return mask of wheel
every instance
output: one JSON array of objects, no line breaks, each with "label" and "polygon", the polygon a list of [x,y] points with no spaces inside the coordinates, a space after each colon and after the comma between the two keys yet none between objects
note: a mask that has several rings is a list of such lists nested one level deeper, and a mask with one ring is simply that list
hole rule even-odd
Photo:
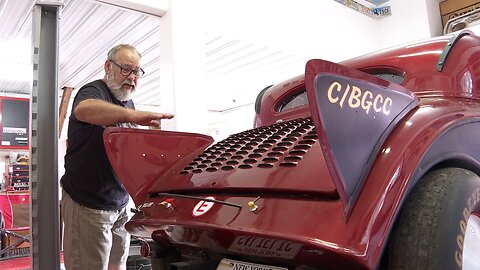
[{"label": "wheel", "polygon": [[127,257],[126,268],[128,270],[152,270],[151,260],[140,255],[131,255]]},{"label": "wheel", "polygon": [[404,270],[423,269],[427,270],[446,269],[458,269],[469,270],[480,269],[480,219],[480,178],[472,172],[461,168],[444,168],[430,172],[422,178],[407,199],[392,232],[386,254],[387,261],[383,265],[389,270]]},{"label": "wheel", "polygon": [[151,242],[151,258],[150,256],[152,270],[169,270],[174,268],[170,268],[170,264],[172,263],[181,261],[181,256],[173,249],[171,249],[160,244],[153,242]]},{"label": "wheel", "polygon": [[5,227],[5,223],[3,214],[1,210],[0,211],[0,229],[4,228]]},{"label": "wheel", "polygon": [[5,234],[3,229],[5,228],[5,223],[3,214],[1,210],[0,211],[0,254],[4,247],[3,239],[5,239]]}]

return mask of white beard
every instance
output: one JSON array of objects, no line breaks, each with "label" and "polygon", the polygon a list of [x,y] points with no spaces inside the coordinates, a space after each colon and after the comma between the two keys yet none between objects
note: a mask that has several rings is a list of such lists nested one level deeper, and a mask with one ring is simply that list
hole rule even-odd
[{"label": "white beard", "polygon": [[[122,101],[127,101],[131,99],[132,98],[132,94],[136,91],[136,87],[135,83],[126,78],[121,84],[118,84],[114,82],[114,75],[112,71],[111,74],[106,74],[105,78],[105,82],[113,95],[117,100]],[[124,83],[130,84],[134,84],[134,88],[130,91],[125,91],[121,88]]]}]

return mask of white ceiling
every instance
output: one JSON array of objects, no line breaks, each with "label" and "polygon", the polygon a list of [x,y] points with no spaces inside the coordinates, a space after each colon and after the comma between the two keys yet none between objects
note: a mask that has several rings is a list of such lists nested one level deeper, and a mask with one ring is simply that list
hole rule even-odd
[{"label": "white ceiling", "polygon": [[[64,6],[61,10],[59,50],[59,87],[73,87],[77,89],[86,82],[103,76],[103,65],[108,49],[120,42],[134,44],[143,54],[143,66],[147,73],[142,79],[143,85],[146,89],[158,89],[159,85],[158,78],[158,63],[159,59],[158,50],[159,41],[158,26],[158,18],[101,4],[86,0],[64,0]],[[0,76],[0,92],[7,93],[30,94],[31,86],[31,47],[32,25],[32,11],[36,0],[0,0],[0,44],[3,48],[0,53],[0,60],[3,66],[13,67],[3,72]],[[149,91],[144,91],[138,99],[149,100]],[[22,70],[21,74],[17,71]]]},{"label": "white ceiling", "polygon": [[[160,72],[159,68],[160,64],[159,46],[160,42],[159,18],[152,16],[99,3],[93,0],[64,0],[60,21],[59,60],[59,87],[73,87],[77,89],[87,82],[103,77],[103,65],[108,49],[119,43],[129,43],[135,45],[142,54],[142,66],[146,73],[141,82],[141,89],[134,97],[136,104],[143,105],[159,106]],[[231,107],[253,102],[257,93],[264,87],[302,72],[307,58],[244,41],[218,33],[211,29],[205,29],[205,53],[208,89],[217,97],[209,106],[210,111],[222,111]],[[0,0],[0,94],[5,95],[21,94],[30,95],[32,74],[31,59],[32,13],[36,0]],[[225,88],[226,82],[238,76],[250,78],[243,83]],[[372,7],[371,0],[360,0],[356,1]]]}]

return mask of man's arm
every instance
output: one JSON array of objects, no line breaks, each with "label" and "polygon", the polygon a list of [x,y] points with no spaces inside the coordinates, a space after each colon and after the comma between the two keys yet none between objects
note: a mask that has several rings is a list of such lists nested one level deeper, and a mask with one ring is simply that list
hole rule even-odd
[{"label": "man's arm", "polygon": [[100,100],[92,99],[88,99],[79,102],[76,106],[73,112],[76,118],[80,121],[102,126],[106,126],[121,123],[135,123],[144,126],[151,126],[158,127],[161,123],[157,120],[164,119],[168,119],[173,118],[174,114],[164,113],[159,113],[135,110],[123,107]]}]

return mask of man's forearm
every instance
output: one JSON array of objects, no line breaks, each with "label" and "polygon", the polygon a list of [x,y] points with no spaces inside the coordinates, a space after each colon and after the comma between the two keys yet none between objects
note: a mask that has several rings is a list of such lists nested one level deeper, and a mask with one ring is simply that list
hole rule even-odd
[{"label": "man's forearm", "polygon": [[170,119],[174,117],[174,115],[170,113],[161,113],[135,110],[116,105],[101,100],[87,99],[77,104],[74,110],[75,117],[80,121],[102,126],[106,126],[121,123],[133,123],[144,126],[148,126],[159,127],[160,124],[159,119]]},{"label": "man's forearm", "polygon": [[82,101],[75,107],[74,112],[76,118],[80,121],[88,123],[102,126],[113,125],[119,123],[128,122],[128,116],[130,109],[126,108],[113,104],[100,100],[91,99],[87,99]]}]

